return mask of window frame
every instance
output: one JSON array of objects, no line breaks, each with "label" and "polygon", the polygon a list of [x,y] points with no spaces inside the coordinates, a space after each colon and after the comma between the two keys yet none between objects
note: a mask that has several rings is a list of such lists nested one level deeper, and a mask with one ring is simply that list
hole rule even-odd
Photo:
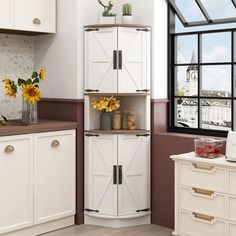
[{"label": "window frame", "polygon": [[[236,59],[235,61],[236,53],[233,51],[236,50],[236,28],[231,28],[215,30],[207,30],[201,31],[187,32],[175,33],[175,14],[169,5],[168,10],[168,73],[168,94],[169,100],[168,131],[172,132],[203,135],[225,137],[227,136],[228,131],[215,130],[211,129],[206,129],[200,128],[201,108],[201,100],[208,99],[231,100],[231,126],[233,131],[235,126],[234,115],[236,100],[234,82],[235,84],[234,78],[236,74]],[[176,88],[176,84],[175,67],[180,65],[181,66],[198,65],[198,96],[188,97],[198,100],[198,128],[185,128],[176,126],[176,109],[175,100],[179,97],[175,95]],[[201,96],[201,78],[200,67],[206,65],[204,66],[213,65],[231,65],[231,97],[205,97]],[[202,63],[201,58],[201,35],[215,33],[222,33],[225,32],[231,32],[231,60],[228,62],[222,62]],[[188,35],[197,35],[198,39],[198,60],[196,64],[191,64],[179,63],[175,61],[177,44],[175,40],[177,36],[186,36]],[[186,95],[180,98],[188,98]]]}]

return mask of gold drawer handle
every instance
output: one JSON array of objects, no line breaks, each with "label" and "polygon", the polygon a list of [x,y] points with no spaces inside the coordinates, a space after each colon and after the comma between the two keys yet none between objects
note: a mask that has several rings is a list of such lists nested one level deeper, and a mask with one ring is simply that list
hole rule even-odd
[{"label": "gold drawer handle", "polygon": [[33,24],[40,25],[41,25],[41,20],[38,18],[34,18],[33,20]]},{"label": "gold drawer handle", "polygon": [[209,222],[210,222],[214,221],[214,217],[202,214],[201,214],[194,212],[192,213],[194,218],[202,220]]},{"label": "gold drawer handle", "polygon": [[54,148],[59,146],[60,144],[61,143],[57,140],[53,140],[55,141],[52,141],[51,146]]},{"label": "gold drawer handle", "polygon": [[209,171],[213,171],[214,170],[214,166],[206,165],[208,164],[198,163],[194,163],[192,164],[195,169]]},{"label": "gold drawer handle", "polygon": [[4,151],[6,151],[4,152],[8,154],[14,152],[14,147],[12,145],[7,145],[9,146],[6,146]]},{"label": "gold drawer handle", "polygon": [[196,188],[192,188],[194,192],[194,193],[207,196],[213,196],[214,195],[214,191],[212,191]]}]

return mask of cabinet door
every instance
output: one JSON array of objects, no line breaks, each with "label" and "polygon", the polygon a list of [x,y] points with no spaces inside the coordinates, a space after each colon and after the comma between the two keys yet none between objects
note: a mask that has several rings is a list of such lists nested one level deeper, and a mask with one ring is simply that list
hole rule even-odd
[{"label": "cabinet door", "polygon": [[36,134],[34,140],[34,146],[35,150],[34,157],[34,219],[35,224],[43,223],[49,221],[73,215],[75,214],[75,131],[67,131],[55,132]]},{"label": "cabinet door", "polygon": [[117,51],[117,28],[116,27],[112,28],[103,28],[92,30],[94,29],[85,29],[85,92],[89,92],[89,91],[93,92],[106,93],[117,93],[117,70],[115,67],[113,60],[116,60],[115,54]]},{"label": "cabinet door", "polygon": [[2,234],[15,230],[21,229],[33,225],[33,149],[33,140],[31,136],[25,135],[26,136],[22,136],[0,137],[0,187],[1,191],[0,196],[0,234]]},{"label": "cabinet door", "polygon": [[114,184],[113,175],[113,169],[117,164],[117,135],[100,135],[97,137],[87,137],[85,134],[85,213],[90,213],[102,215],[106,215],[117,216],[117,184]]},{"label": "cabinet door", "polygon": [[122,176],[122,181],[119,182],[118,189],[118,215],[121,216],[132,214],[137,214],[142,211],[150,208],[150,178],[149,174],[150,170],[149,164],[150,156],[150,137],[131,135],[118,135],[118,154],[119,176],[120,179]]},{"label": "cabinet door", "polygon": [[11,29],[13,28],[13,0],[0,0],[0,28]]},{"label": "cabinet door", "polygon": [[118,82],[118,93],[123,93],[150,92],[150,31],[140,31],[135,28],[118,28],[118,41],[119,59]]},{"label": "cabinet door", "polygon": [[22,30],[38,32],[53,33],[57,32],[56,31],[56,0],[15,0],[14,6],[15,18],[15,29],[18,30]]}]

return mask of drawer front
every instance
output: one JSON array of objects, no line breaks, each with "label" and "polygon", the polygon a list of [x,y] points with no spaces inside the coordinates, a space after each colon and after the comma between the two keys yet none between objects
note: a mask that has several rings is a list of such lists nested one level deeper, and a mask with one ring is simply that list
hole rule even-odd
[{"label": "drawer front", "polygon": [[223,219],[226,219],[226,196],[223,194],[219,194],[212,191],[209,191],[201,189],[192,188],[184,187],[180,187],[180,191],[179,192],[180,196],[179,199],[180,209],[185,210],[187,210],[193,212],[199,212],[203,214],[210,215]]},{"label": "drawer front", "polygon": [[229,209],[228,207],[229,211],[229,220],[234,221],[236,222],[236,196],[229,196]]},{"label": "drawer front", "polygon": [[229,236],[235,236],[236,234],[236,224],[231,222],[229,224]]},{"label": "drawer front", "polygon": [[226,170],[209,164],[193,163],[188,163],[180,162],[180,173],[179,177],[180,179],[179,181],[180,185],[184,185],[186,186],[193,187],[210,190],[220,192],[225,192],[226,190]]},{"label": "drawer front", "polygon": [[181,211],[179,215],[180,217],[180,235],[197,236],[225,236],[226,234],[226,225],[225,221],[217,219],[213,217],[185,211]]}]

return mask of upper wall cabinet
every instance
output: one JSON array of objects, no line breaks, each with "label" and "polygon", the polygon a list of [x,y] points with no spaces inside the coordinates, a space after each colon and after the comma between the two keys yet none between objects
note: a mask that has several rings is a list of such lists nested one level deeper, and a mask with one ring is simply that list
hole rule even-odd
[{"label": "upper wall cabinet", "polygon": [[85,27],[85,92],[90,93],[146,93],[150,92],[150,29],[147,27],[140,27],[140,28],[132,26],[128,27],[117,26],[113,27],[89,27]]},{"label": "upper wall cabinet", "polygon": [[13,10],[14,6],[13,5],[14,1],[12,0],[0,0],[0,28],[4,28],[11,29],[13,28]]},{"label": "upper wall cabinet", "polygon": [[31,31],[38,32],[51,33],[55,33],[56,31],[56,1],[54,0],[15,0],[14,6],[15,18],[15,29],[18,30]]},{"label": "upper wall cabinet", "polygon": [[25,31],[41,33],[56,33],[56,0],[0,0],[0,29],[4,31],[5,30],[10,30]]}]

